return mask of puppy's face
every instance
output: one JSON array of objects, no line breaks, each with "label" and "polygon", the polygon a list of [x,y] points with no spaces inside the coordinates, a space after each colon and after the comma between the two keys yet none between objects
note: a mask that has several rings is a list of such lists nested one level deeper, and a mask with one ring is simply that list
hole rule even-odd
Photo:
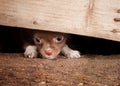
[{"label": "puppy's face", "polygon": [[38,51],[42,56],[43,57],[49,59],[53,59],[57,58],[58,55],[61,51],[65,44],[67,38],[66,34],[59,33],[49,32],[39,32],[35,33],[33,37],[35,45],[37,46]]}]

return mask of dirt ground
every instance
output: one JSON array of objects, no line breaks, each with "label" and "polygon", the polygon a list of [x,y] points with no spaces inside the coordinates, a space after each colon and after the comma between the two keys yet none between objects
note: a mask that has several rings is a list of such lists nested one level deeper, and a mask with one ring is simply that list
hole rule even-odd
[{"label": "dirt ground", "polygon": [[0,86],[120,86],[120,55],[111,55],[107,56],[99,55],[84,55],[79,59],[57,58],[59,59],[53,60],[52,60],[37,58],[34,59],[24,58],[22,54],[0,54]]}]

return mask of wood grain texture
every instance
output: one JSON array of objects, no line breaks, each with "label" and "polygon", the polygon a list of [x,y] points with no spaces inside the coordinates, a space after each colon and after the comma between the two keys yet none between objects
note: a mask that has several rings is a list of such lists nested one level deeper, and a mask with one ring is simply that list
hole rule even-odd
[{"label": "wood grain texture", "polygon": [[116,1],[110,0],[0,0],[0,25],[3,25],[21,27],[35,29],[45,30],[62,32],[69,33],[77,34],[81,35],[90,36],[108,39],[113,40],[120,41],[120,0],[114,0]]},{"label": "wood grain texture", "polygon": [[116,1],[110,0],[94,0],[92,9],[89,16],[89,19],[88,32],[90,35],[102,38],[105,38],[113,40],[120,41],[120,22],[118,21],[114,21],[116,20],[114,19],[119,20],[120,16],[119,9],[120,11],[120,0],[114,0]]}]

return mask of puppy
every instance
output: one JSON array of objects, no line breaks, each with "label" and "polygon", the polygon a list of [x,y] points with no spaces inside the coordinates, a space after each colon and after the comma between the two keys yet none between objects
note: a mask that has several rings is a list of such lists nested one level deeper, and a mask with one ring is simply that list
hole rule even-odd
[{"label": "puppy", "polygon": [[30,58],[35,58],[39,56],[37,55],[41,55],[43,58],[52,59],[56,59],[61,52],[64,56],[65,56],[69,58],[80,58],[80,52],[76,50],[72,50],[71,47],[70,49],[66,43],[67,40],[69,36],[67,34],[63,33],[56,32],[44,31],[39,30],[35,31],[26,30],[25,35],[22,34],[23,38],[27,38],[25,39],[24,40],[24,44],[23,42],[24,47],[23,45],[25,51],[24,54],[25,57]]}]

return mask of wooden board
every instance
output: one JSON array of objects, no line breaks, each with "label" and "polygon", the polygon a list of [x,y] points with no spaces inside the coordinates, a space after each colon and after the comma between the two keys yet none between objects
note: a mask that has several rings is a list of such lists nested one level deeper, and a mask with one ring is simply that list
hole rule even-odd
[{"label": "wooden board", "polygon": [[89,23],[87,31],[88,31],[87,33],[92,36],[103,38],[109,39],[113,40],[120,41],[120,0],[94,0],[94,2],[90,10],[89,15]]},{"label": "wooden board", "polygon": [[120,0],[0,0],[0,25],[4,25],[11,26],[28,28],[35,29],[45,30],[62,32],[69,33],[77,34],[81,35],[90,36],[108,39],[113,40],[120,41]]}]

